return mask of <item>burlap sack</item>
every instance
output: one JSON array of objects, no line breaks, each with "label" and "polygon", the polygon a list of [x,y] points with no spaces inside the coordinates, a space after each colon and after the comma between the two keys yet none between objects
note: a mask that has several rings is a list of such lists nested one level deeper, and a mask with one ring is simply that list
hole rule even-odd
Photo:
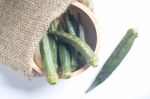
[{"label": "burlap sack", "polygon": [[[37,47],[40,40],[42,36],[47,30],[51,21],[58,16],[63,13],[70,4],[71,3],[75,1],[75,0],[5,0],[0,0],[0,62],[1,64],[5,64],[11,68],[12,70],[19,71],[29,78],[33,77],[34,73],[32,68],[35,64],[33,60],[33,56],[34,52]],[[81,2],[88,6],[90,6],[88,2],[90,1],[88,0],[76,0],[77,1]]]}]

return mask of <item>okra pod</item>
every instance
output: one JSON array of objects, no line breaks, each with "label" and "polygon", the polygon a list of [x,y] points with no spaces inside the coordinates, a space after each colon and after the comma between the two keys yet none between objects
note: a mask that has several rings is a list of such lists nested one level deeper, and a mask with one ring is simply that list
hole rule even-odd
[{"label": "okra pod", "polygon": [[[74,15],[70,13],[69,9],[67,12],[67,13],[70,20],[70,22],[72,25],[74,29],[76,36],[78,33],[78,24],[76,19]],[[66,30],[65,32],[67,32]]]},{"label": "okra pod", "polygon": [[[58,68],[57,55],[57,43],[56,45],[57,41],[56,38],[57,40],[57,38],[53,36],[49,36],[50,40],[51,38],[51,42],[50,45],[51,43],[50,47],[51,45],[53,50],[52,58],[53,58],[56,69]],[[48,31],[48,33],[52,31],[56,31],[57,29],[56,24],[54,19],[50,24]]]},{"label": "okra pod", "polygon": [[55,31],[57,30],[56,24],[54,19],[50,24],[49,29],[48,27],[48,32]]},{"label": "okra pod", "polygon": [[[85,37],[84,27],[83,26],[80,13],[77,13],[77,23],[76,21],[77,25],[77,35],[79,38],[85,42],[86,42]],[[78,53],[78,59],[79,63],[81,63],[78,67],[78,68],[82,68],[80,67],[86,64],[86,60],[82,57],[80,53]]]},{"label": "okra pod", "polygon": [[[62,78],[69,78],[70,77],[72,72],[71,71],[71,65],[70,60],[71,62],[70,57],[70,53],[65,43],[64,45],[64,41],[63,43],[62,40],[59,39],[58,42],[58,49],[59,57],[60,67],[59,76]],[[59,31],[64,32],[62,25],[61,23],[59,26]]]},{"label": "okra pod", "polygon": [[49,38],[48,35],[44,35],[40,43],[40,51],[42,59],[43,65],[44,63],[44,68],[47,78],[48,82],[53,85],[54,83],[55,85],[58,79],[57,71],[53,60],[53,53],[54,55],[52,47],[53,46],[49,46],[53,44],[50,43],[52,43],[52,39]]},{"label": "okra pod", "polygon": [[[75,71],[76,70],[78,66],[77,57],[78,53],[74,48],[70,46],[70,51],[71,59],[71,63],[72,71]],[[70,19],[68,14],[66,12],[63,17],[64,17],[64,21],[67,28],[67,32],[73,35],[76,35],[76,32]]]},{"label": "okra pod", "polygon": [[59,74],[61,78],[69,78],[70,77],[72,72],[71,71],[70,57],[70,55],[69,51],[62,41],[60,41],[58,42],[58,46],[59,50],[58,48],[59,53],[58,51],[59,55],[60,69]]},{"label": "okra pod", "polygon": [[68,33],[64,33],[57,31],[53,31],[55,32],[50,32],[51,34],[56,36],[61,39],[65,42],[71,45],[72,46],[81,53],[81,54],[86,60],[86,61],[94,67],[96,67],[98,64],[98,59],[96,55],[95,55],[93,51],[88,44],[87,44],[78,37],[74,35],[72,35]]},{"label": "okra pod", "polygon": [[76,32],[70,18],[69,19],[69,15],[66,13],[65,12],[63,18],[68,31],[67,32],[73,35],[76,35]]},{"label": "okra pod", "polygon": [[79,38],[80,38],[84,41],[86,42],[85,38],[84,27],[83,27],[80,13],[77,14],[78,22],[78,26],[77,30],[78,32],[77,31]]},{"label": "okra pod", "polygon": [[91,85],[87,90],[86,93],[90,91],[97,86],[106,80],[112,73],[117,67],[121,62],[127,54],[131,48],[134,42],[136,37],[137,37],[137,31],[136,33],[133,29],[129,29],[127,32],[127,33],[118,45],[114,51],[105,63],[95,79]]}]

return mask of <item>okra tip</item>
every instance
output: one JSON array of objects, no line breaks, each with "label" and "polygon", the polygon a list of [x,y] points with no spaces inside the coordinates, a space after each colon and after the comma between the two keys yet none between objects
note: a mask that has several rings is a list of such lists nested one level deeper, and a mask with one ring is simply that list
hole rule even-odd
[{"label": "okra tip", "polygon": [[88,93],[91,89],[92,88],[88,88],[85,92],[86,93]]},{"label": "okra tip", "polygon": [[66,73],[61,73],[59,74],[60,78],[70,78],[72,73],[70,72],[64,72]]},{"label": "okra tip", "polygon": [[93,67],[97,67],[98,65],[98,57],[94,54],[92,59],[91,59],[90,63]]},{"label": "okra tip", "polygon": [[91,85],[85,92],[86,93],[90,92],[90,91],[96,87],[96,86]]},{"label": "okra tip", "polygon": [[55,75],[51,76],[53,75],[49,76],[48,75],[47,79],[49,83],[49,84],[53,85],[57,83],[58,78],[59,77]]}]

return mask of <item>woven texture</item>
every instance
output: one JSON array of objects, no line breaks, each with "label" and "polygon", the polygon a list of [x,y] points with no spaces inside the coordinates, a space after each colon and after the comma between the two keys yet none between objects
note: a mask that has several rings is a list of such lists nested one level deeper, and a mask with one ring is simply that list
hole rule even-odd
[{"label": "woven texture", "polygon": [[[33,77],[34,73],[32,69],[33,65],[35,65],[34,61],[33,60],[33,56],[34,52],[37,47],[40,40],[43,34],[45,34],[48,28],[51,21],[65,11],[68,6],[75,0],[0,0],[0,63],[5,64],[11,68],[12,70],[19,71],[29,78]],[[79,0],[80,2],[83,0]]]}]

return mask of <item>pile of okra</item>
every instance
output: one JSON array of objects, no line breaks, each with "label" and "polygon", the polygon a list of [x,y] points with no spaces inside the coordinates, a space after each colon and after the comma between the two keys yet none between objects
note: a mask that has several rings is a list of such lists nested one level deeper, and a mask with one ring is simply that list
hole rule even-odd
[{"label": "pile of okra", "polygon": [[84,29],[81,18],[81,15],[78,13],[76,17],[68,11],[62,15],[62,20],[60,20],[59,24],[55,24],[58,22],[55,20],[53,20],[50,24],[49,28],[47,32],[42,38],[40,42],[40,50],[42,61],[47,79],[50,84],[56,84],[58,79],[61,78],[69,78],[72,74],[75,71],[79,69],[84,65],[87,63],[95,67],[97,66],[97,60],[98,62],[97,56],[96,56],[91,48],[86,42],[85,34]]}]

